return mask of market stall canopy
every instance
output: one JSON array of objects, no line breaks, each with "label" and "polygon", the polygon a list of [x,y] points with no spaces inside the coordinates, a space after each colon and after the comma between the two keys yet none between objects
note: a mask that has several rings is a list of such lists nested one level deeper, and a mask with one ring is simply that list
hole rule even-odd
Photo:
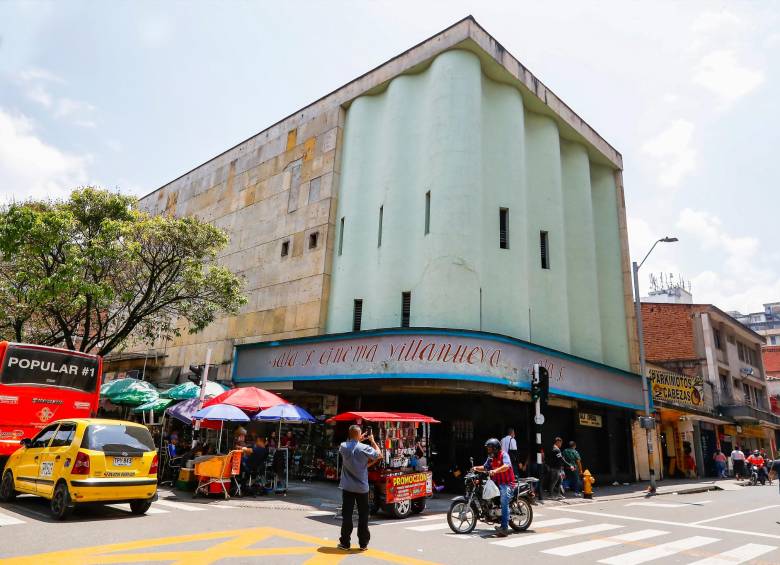
[{"label": "market stall canopy", "polygon": [[284,399],[273,393],[265,390],[254,387],[243,387],[228,390],[221,394],[205,402],[203,407],[207,407],[218,404],[228,404],[250,413],[254,413],[281,404],[288,403]]},{"label": "market stall canopy", "polygon": [[132,378],[124,378],[112,382],[104,390],[101,386],[101,395],[108,399],[110,402],[116,405],[137,406],[157,400],[159,398],[159,394],[156,388],[148,382]]},{"label": "market stall canopy", "polygon": [[233,405],[225,404],[214,404],[198,411],[193,414],[192,418],[198,420],[227,421],[249,421],[250,419],[243,411]]},{"label": "market stall canopy", "polygon": [[162,412],[174,401],[171,399],[162,397],[155,400],[139,406],[133,409],[133,413],[139,414],[150,410],[157,414]]},{"label": "market stall canopy", "polygon": [[258,421],[276,421],[288,423],[304,423],[302,422],[314,423],[318,420],[301,407],[291,404],[280,404],[264,410],[255,415],[252,419]]},{"label": "market stall canopy", "polygon": [[166,410],[166,414],[170,417],[172,417],[188,425],[191,425],[194,413],[198,411],[199,407],[199,401],[198,397],[193,399],[187,400],[170,407]]},{"label": "market stall canopy", "polygon": [[330,423],[335,422],[346,422],[362,420],[374,422],[409,422],[432,423],[440,423],[439,421],[427,416],[417,413],[389,412],[364,412],[346,412],[333,417],[326,421]]},{"label": "market stall canopy", "polygon": [[[183,400],[199,398],[200,392],[200,386],[192,382],[187,382],[176,386],[164,392],[162,396],[176,400]],[[208,381],[206,385],[206,390],[205,392],[206,398],[214,397],[223,393],[228,389],[219,383],[212,381]]]}]

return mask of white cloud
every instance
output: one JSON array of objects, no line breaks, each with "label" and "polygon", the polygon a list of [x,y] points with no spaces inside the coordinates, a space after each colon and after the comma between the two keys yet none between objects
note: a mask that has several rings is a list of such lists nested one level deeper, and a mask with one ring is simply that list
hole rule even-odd
[{"label": "white cloud", "polygon": [[708,34],[720,32],[724,30],[743,30],[746,26],[746,22],[739,16],[731,12],[724,10],[716,12],[705,12],[692,22],[691,29],[694,33],[703,34]]},{"label": "white cloud", "polygon": [[53,94],[50,88],[52,84],[62,85],[66,82],[58,76],[44,69],[36,68],[28,68],[19,72],[18,77],[27,97],[48,110],[55,118],[60,119],[81,127],[93,128],[97,125],[94,118],[95,107],[88,103]]},{"label": "white cloud", "polygon": [[705,88],[717,96],[723,104],[728,104],[750,93],[760,86],[765,80],[764,72],[760,69],[747,67],[740,62],[736,53],[731,50],[722,49],[708,53],[702,57],[695,69],[692,78],[693,82]]},{"label": "white cloud", "polygon": [[696,169],[696,151],[693,145],[694,124],[684,119],[676,119],[667,128],[645,142],[642,148],[643,152],[654,160],[653,168],[658,171],[658,183],[664,187],[675,188],[679,186],[684,177]]},{"label": "white cloud", "polygon": [[67,195],[71,189],[86,182],[87,178],[86,167],[91,158],[86,155],[72,155],[46,143],[36,135],[33,122],[24,116],[13,116],[0,108],[0,200],[5,201],[31,198],[55,198]]},{"label": "white cloud", "polygon": [[700,257],[705,257],[710,267],[692,277],[694,299],[698,302],[712,303],[724,310],[738,310],[745,312],[758,309],[763,303],[780,298],[780,279],[772,270],[778,261],[769,261],[757,238],[733,234],[718,216],[705,211],[686,208],[680,212],[676,226],[681,233],[688,236],[683,240],[687,243],[698,243]]}]

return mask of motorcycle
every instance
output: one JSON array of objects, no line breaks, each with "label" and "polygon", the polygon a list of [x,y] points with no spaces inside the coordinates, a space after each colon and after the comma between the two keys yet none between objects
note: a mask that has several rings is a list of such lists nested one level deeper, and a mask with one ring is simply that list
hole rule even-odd
[{"label": "motorcycle", "polygon": [[748,468],[750,474],[749,479],[749,484],[752,486],[756,486],[759,481],[762,486],[766,484],[767,475],[759,470],[759,468],[754,465],[749,465],[749,470]]},{"label": "motorcycle", "polygon": [[[500,497],[495,497],[487,500],[483,498],[483,489],[490,475],[486,472],[472,471],[467,473],[464,479],[465,487],[465,494],[453,499],[447,514],[447,521],[450,528],[455,534],[467,534],[473,531],[479,520],[492,524],[500,523],[501,515]],[[533,519],[533,512],[531,504],[533,500],[533,484],[539,480],[532,478],[518,479],[518,484],[511,495],[509,503],[509,526],[515,531],[523,531],[529,528]],[[473,468],[473,458],[471,462]]]}]

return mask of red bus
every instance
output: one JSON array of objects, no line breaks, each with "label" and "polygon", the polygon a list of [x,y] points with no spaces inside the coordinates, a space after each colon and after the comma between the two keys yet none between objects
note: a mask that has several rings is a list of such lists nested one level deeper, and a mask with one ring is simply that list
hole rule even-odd
[{"label": "red bus", "polygon": [[50,422],[63,418],[92,417],[97,413],[102,372],[102,357],[58,348],[1,341],[0,349],[0,470],[6,458],[18,448],[21,438],[31,438]]}]

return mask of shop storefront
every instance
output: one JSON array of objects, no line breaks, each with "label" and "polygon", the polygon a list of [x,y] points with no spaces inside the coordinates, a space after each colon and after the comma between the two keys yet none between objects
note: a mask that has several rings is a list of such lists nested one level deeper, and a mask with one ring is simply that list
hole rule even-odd
[{"label": "shop storefront", "polygon": [[327,416],[350,410],[399,410],[425,413],[441,421],[431,439],[436,454],[434,466],[466,466],[470,457],[480,458],[484,452],[482,445],[488,437],[501,437],[509,426],[515,429],[522,457],[534,458],[535,447],[532,404],[530,398],[531,373],[536,362],[546,367],[550,375],[550,397],[542,430],[543,444],[548,451],[555,436],[576,441],[585,463],[602,480],[635,480],[631,427],[642,404],[641,382],[637,375],[504,336],[480,332],[431,329],[389,329],[237,346],[235,350],[233,380],[239,386],[252,385],[285,391],[286,397],[326,398]]}]

